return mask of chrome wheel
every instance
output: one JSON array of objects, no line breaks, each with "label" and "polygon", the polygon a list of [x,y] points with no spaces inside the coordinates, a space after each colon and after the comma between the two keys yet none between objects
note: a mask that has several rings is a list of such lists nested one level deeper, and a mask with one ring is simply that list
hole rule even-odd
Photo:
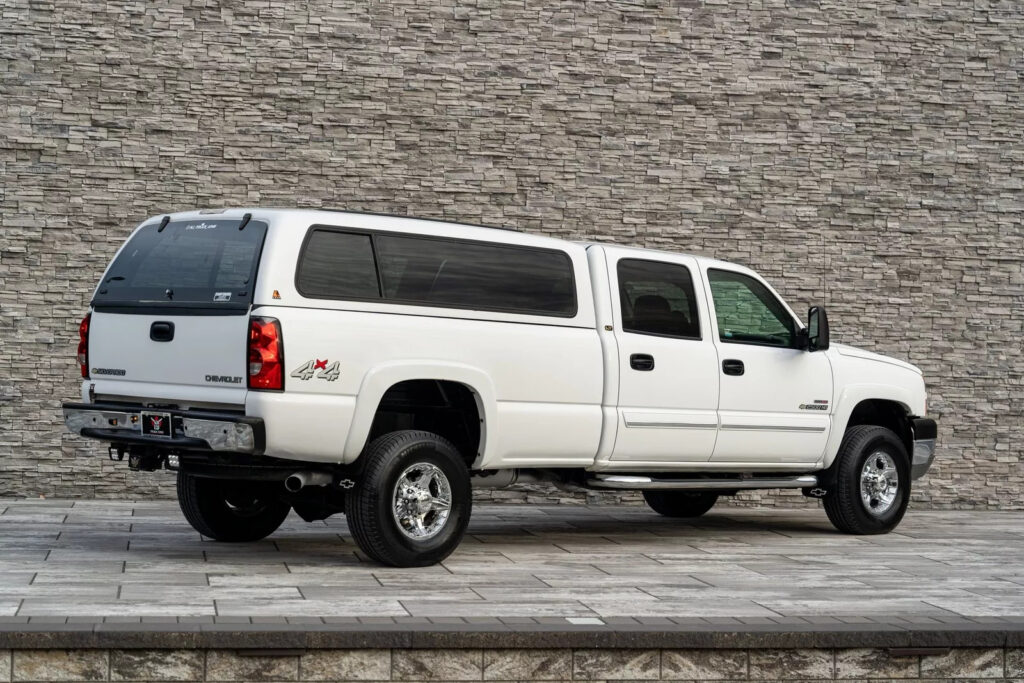
[{"label": "chrome wheel", "polygon": [[860,495],[866,510],[872,515],[877,516],[883,515],[892,507],[896,500],[899,488],[899,477],[893,457],[884,451],[876,451],[865,460],[860,477]]},{"label": "chrome wheel", "polygon": [[432,538],[443,529],[449,517],[451,506],[451,488],[448,480],[441,468],[429,463],[419,463],[406,468],[398,478],[394,490],[392,512],[398,527],[407,537],[420,541]]}]

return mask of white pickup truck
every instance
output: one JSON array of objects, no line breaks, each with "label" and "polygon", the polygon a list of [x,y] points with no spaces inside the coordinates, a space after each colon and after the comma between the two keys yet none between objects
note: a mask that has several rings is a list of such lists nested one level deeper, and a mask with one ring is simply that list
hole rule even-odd
[{"label": "white pickup truck", "polygon": [[222,541],[253,541],[273,533],[292,509],[309,522],[344,511],[357,544],[372,559],[395,566],[438,563],[458,545],[470,518],[472,486],[501,487],[525,481],[547,481],[566,487],[641,490],[651,509],[671,517],[694,517],[710,509],[718,497],[749,489],[795,488],[820,499],[836,528],[854,534],[886,533],[899,523],[908,504],[911,482],[926,473],[934,456],[936,425],[926,414],[926,389],[920,370],[906,362],[830,342],[825,310],[811,307],[806,326],[763,279],[745,267],[699,256],[567,241],[503,230],[366,213],[251,209],[182,212],[147,219],[134,231],[102,276],[80,328],[81,401],[63,404],[65,423],[72,432],[109,443],[109,456],[141,471],[176,470],[180,505],[188,521],[205,536]]}]

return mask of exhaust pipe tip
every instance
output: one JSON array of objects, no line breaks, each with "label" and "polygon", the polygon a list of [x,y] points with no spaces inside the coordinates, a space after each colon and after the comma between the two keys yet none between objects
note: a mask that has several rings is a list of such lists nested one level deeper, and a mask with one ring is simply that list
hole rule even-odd
[{"label": "exhaust pipe tip", "polygon": [[286,490],[292,493],[296,493],[308,486],[327,486],[333,482],[333,475],[322,472],[297,472],[288,476],[284,481],[284,486]]}]

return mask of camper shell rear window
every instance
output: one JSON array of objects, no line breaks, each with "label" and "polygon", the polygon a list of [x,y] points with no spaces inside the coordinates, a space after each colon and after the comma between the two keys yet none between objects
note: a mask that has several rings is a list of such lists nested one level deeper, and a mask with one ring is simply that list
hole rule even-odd
[{"label": "camper shell rear window", "polygon": [[97,310],[186,309],[202,312],[245,313],[251,303],[256,274],[267,227],[265,222],[251,220],[240,230],[242,219],[207,218],[168,222],[161,230],[159,221],[144,225],[129,240],[115,258],[96,291],[92,304]]}]

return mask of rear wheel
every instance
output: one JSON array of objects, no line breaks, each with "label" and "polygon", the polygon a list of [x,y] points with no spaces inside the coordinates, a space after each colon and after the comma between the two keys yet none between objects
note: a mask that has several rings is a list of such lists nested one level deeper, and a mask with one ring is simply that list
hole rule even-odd
[{"label": "rear wheel", "polygon": [[290,505],[277,497],[274,483],[201,478],[179,470],[177,481],[177,491],[179,504],[186,519],[197,531],[213,540],[227,542],[249,542],[263,539],[279,528],[291,510]]},{"label": "rear wheel", "polygon": [[457,547],[463,536],[470,517],[472,504],[469,471],[457,449],[447,440],[428,432],[409,430],[384,435],[370,444],[362,455],[364,468],[361,480],[346,496],[346,517],[355,541],[364,552],[376,561],[393,566],[407,567],[431,565],[441,561]]},{"label": "rear wheel", "polygon": [[842,532],[861,535],[887,533],[897,526],[903,517],[909,501],[910,489],[909,459],[902,441],[890,430],[879,426],[859,425],[850,428],[845,435],[838,453],[835,485],[823,501],[829,519],[836,528]]},{"label": "rear wheel", "polygon": [[644,490],[643,494],[645,501],[652,510],[664,516],[676,518],[688,518],[699,517],[711,509],[717,501],[718,494],[714,492],[707,492],[660,490]]}]

